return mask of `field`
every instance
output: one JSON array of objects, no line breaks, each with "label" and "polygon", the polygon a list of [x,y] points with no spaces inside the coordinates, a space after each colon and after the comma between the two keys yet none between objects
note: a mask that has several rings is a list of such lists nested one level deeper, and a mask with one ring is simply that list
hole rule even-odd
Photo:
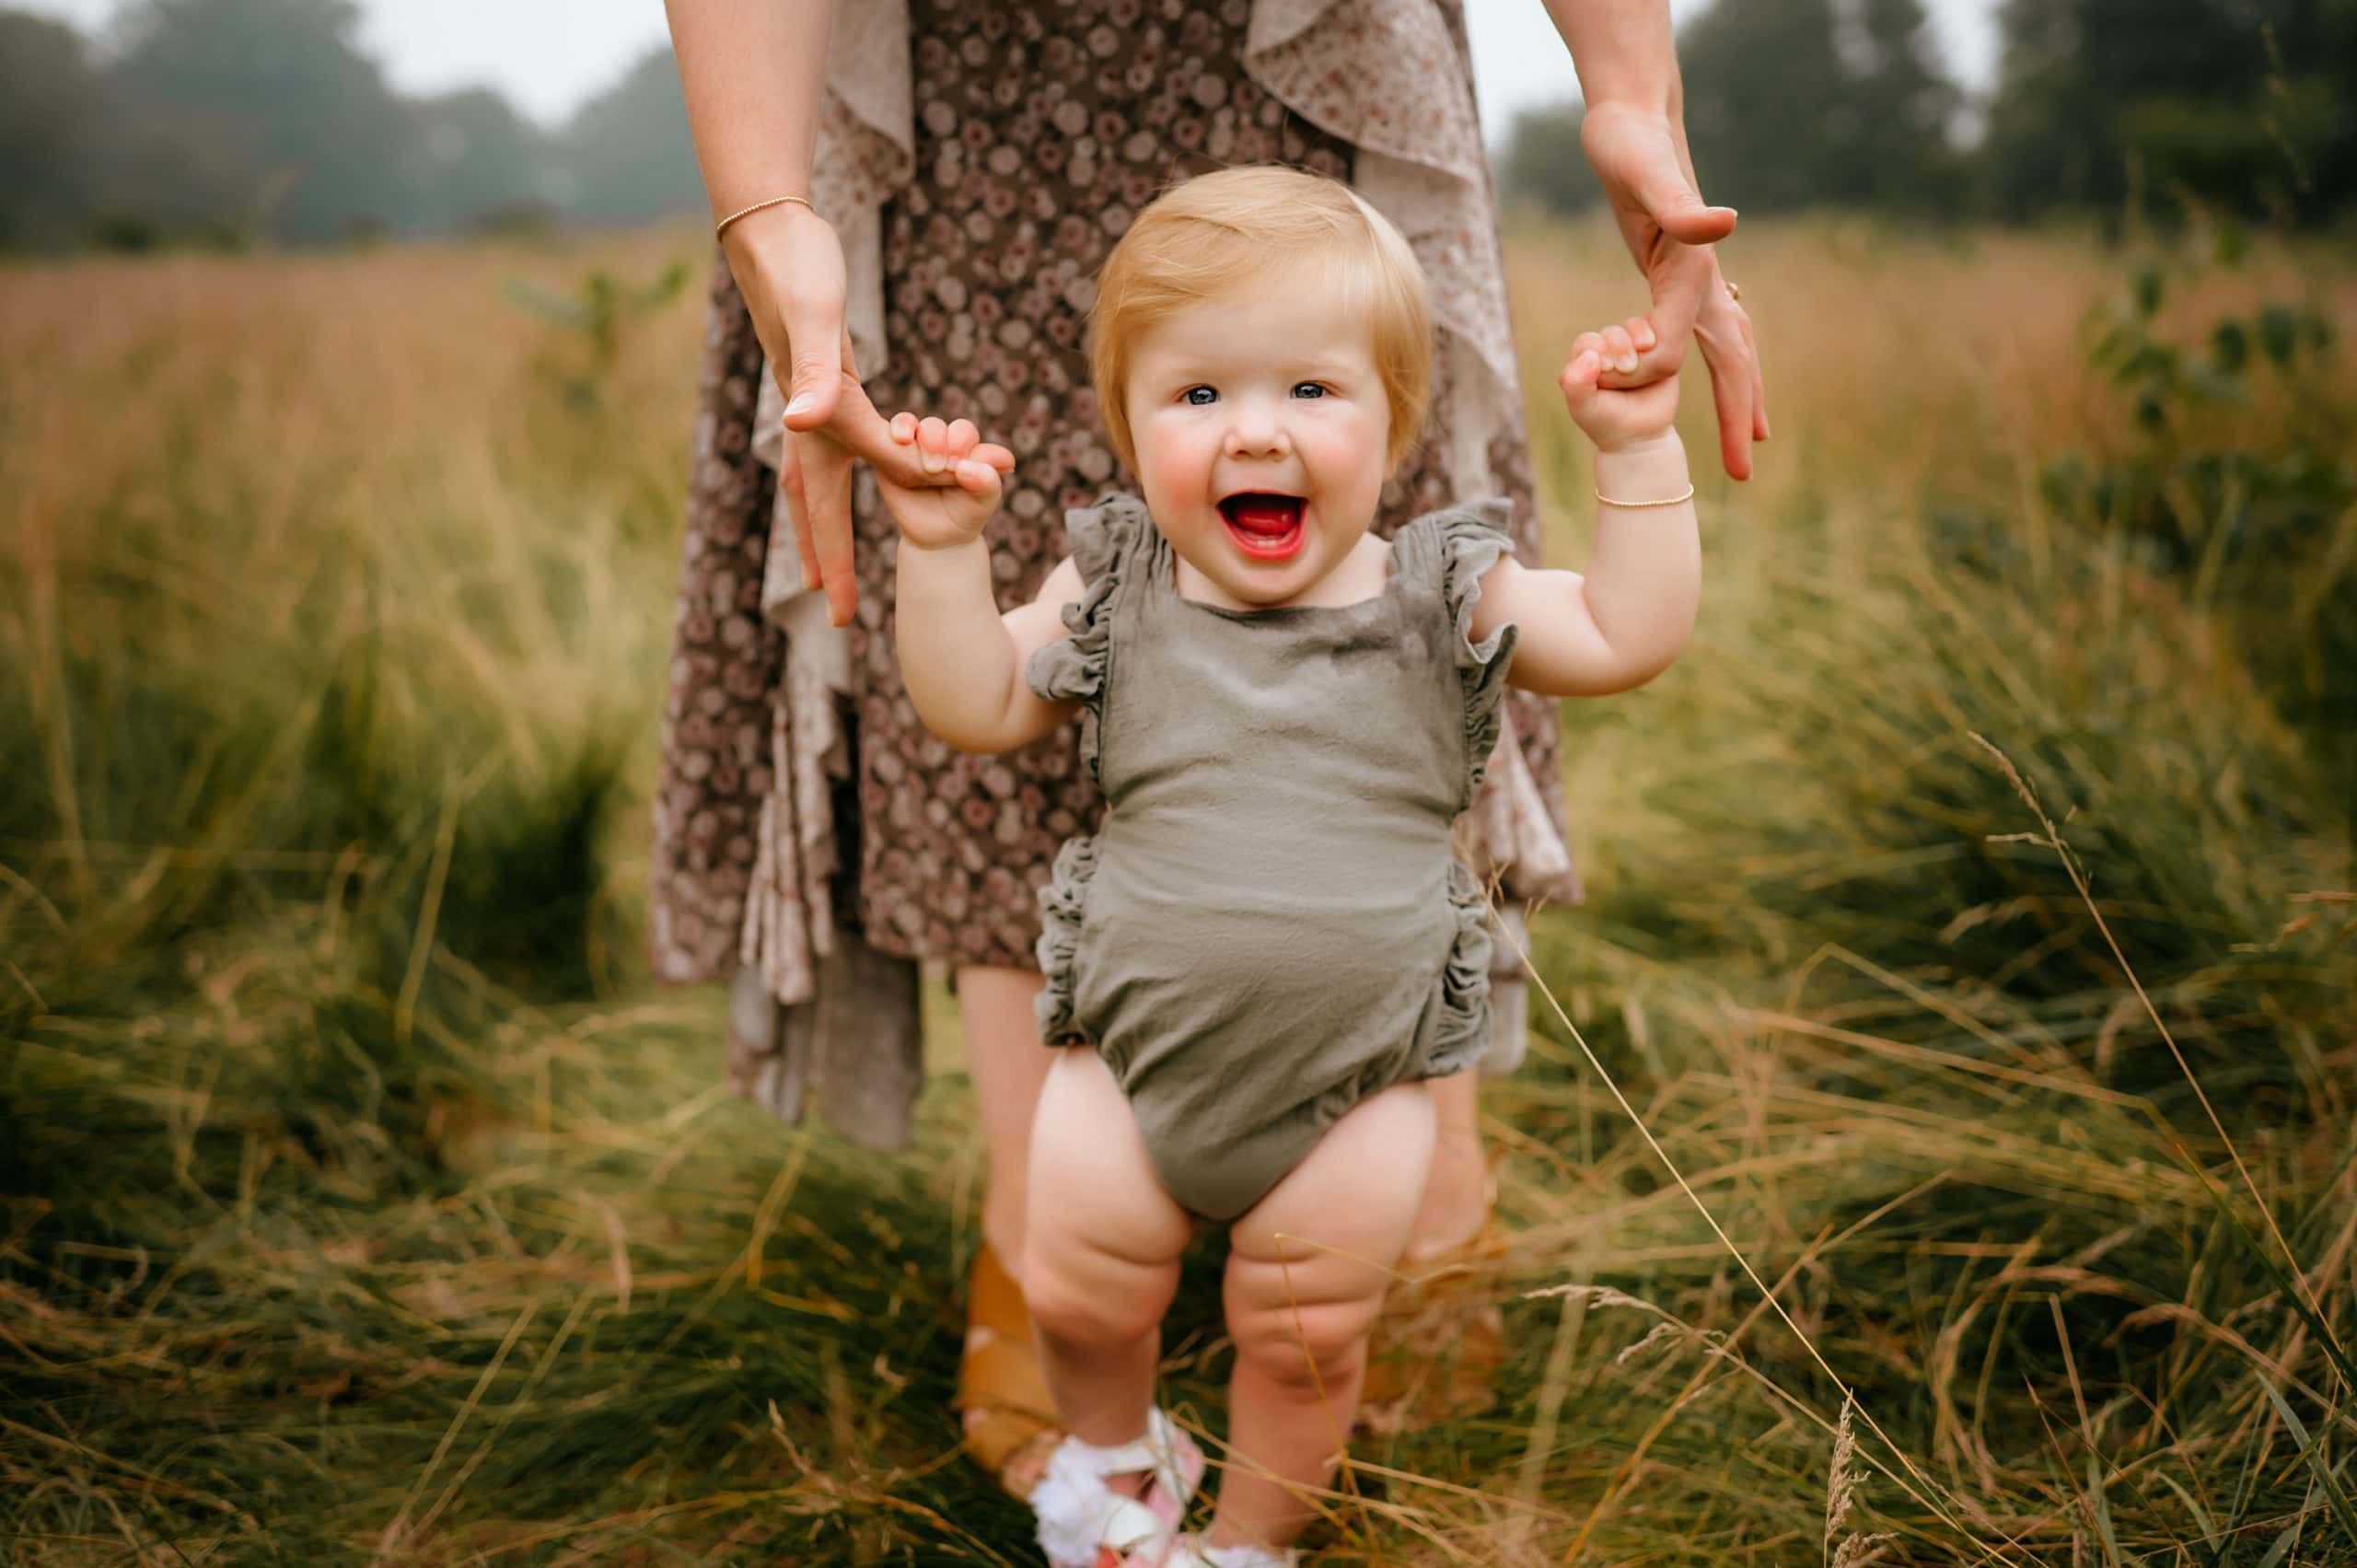
[{"label": "field", "polygon": [[[1726,258],[1758,319],[1776,434],[1748,487],[1716,477],[1699,373],[1686,398],[1706,529],[1706,605],[1691,655],[1650,689],[1566,713],[1566,781],[1590,903],[1538,918],[1531,958],[1549,993],[1531,1064],[1485,1097],[1515,1250],[1494,1282],[1515,1344],[1499,1406],[1454,1428],[1359,1446],[1318,1562],[2279,1564],[2357,1562],[2357,535],[2351,432],[2357,380],[2326,329],[2357,319],[2348,250],[2263,242],[2229,265],[2189,238],[2107,250],[2074,235],[1919,238],[1829,219],[1747,229]],[[772,1123],[720,1088],[720,996],[651,987],[642,957],[645,840],[702,299],[697,237],[676,231],[552,244],[0,270],[0,1539],[17,1562],[1031,1562],[1027,1516],[958,1458],[948,1414],[981,1158],[950,1028],[939,1030],[918,1150],[891,1159]],[[1552,552],[1576,564],[1585,545],[1585,461],[1551,388],[1562,344],[1642,302],[1606,233],[1526,226],[1509,250]],[[1168,1340],[1170,1396],[1214,1434],[1225,1364],[1210,1255],[1194,1262]],[[633,299],[676,261],[694,282]]]}]

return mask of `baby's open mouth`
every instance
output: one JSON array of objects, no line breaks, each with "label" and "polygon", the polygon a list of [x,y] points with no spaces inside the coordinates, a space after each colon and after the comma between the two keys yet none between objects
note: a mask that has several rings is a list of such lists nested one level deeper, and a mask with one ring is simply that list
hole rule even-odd
[{"label": "baby's open mouth", "polygon": [[1241,493],[1218,503],[1231,538],[1242,552],[1255,559],[1274,561],[1289,558],[1300,550],[1305,535],[1303,521],[1306,503],[1303,497],[1268,493]]}]

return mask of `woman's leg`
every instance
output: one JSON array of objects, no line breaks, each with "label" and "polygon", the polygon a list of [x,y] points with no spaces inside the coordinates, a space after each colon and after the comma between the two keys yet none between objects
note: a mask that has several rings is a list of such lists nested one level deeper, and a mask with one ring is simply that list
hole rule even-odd
[{"label": "woman's leg", "polygon": [[1428,1082],[1435,1114],[1436,1129],[1431,1172],[1404,1255],[1411,1261],[1422,1261],[1465,1246],[1480,1232],[1488,1215],[1487,1172],[1479,1125],[1478,1095],[1480,1074],[1470,1070]]},{"label": "woman's leg", "polygon": [[1428,1085],[1412,1083],[1388,1089],[1356,1107],[1334,1124],[1306,1158],[1235,1225],[1225,1286],[1225,1319],[1237,1350],[1230,1396],[1230,1446],[1211,1539],[1213,1545],[1285,1545],[1316,1516],[1297,1489],[1328,1485],[1353,1425],[1373,1326],[1419,1207],[1434,1138],[1436,1115]]},{"label": "woman's leg", "polygon": [[1040,1044],[1033,1005],[1044,981],[1038,970],[970,965],[958,970],[957,989],[968,1063],[984,1134],[986,1167],[981,1227],[990,1246],[1019,1284],[1027,1235],[1025,1218],[1028,1160],[1034,1114],[1054,1054]]}]

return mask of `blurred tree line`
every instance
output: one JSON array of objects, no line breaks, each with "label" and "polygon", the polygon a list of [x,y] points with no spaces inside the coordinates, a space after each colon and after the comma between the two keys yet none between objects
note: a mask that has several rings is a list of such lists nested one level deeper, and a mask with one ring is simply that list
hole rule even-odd
[{"label": "blurred tree line", "polygon": [[[1722,0],[1682,29],[1689,139],[1708,194],[1755,212],[1825,204],[2026,222],[2055,209],[2181,211],[2189,202],[2257,219],[2308,225],[2343,210],[2357,185],[2357,0],[2002,0],[1999,77],[1983,98],[1966,94],[1940,62],[1922,0]],[[71,28],[0,5],[0,250],[181,241],[322,243],[384,232],[446,232],[575,221],[628,222],[701,204],[675,68],[660,49],[558,130],[543,132],[487,89],[415,100],[395,93],[358,46],[353,0],[137,0],[100,52]],[[1579,151],[1576,104],[1517,116],[1500,168],[1506,195],[1558,211],[1579,210],[1598,194]]]},{"label": "blurred tree line", "polygon": [[[1922,0],[1722,0],[1683,28],[1678,43],[1690,150],[1706,196],[1755,212],[1828,204],[2023,222],[2070,207],[2169,215],[2193,206],[2282,225],[2314,225],[2345,210],[2357,192],[2357,0],[2002,0],[1998,77],[1983,101],[1969,99],[1939,59]],[[1580,152],[1578,105],[1518,115],[1500,164],[1506,196],[1568,213],[1599,197]]]},{"label": "blurred tree line", "polygon": [[626,222],[702,206],[702,196],[676,71],[668,51],[657,50],[552,134],[521,118],[498,93],[478,89],[420,99],[398,95],[355,42],[358,14],[349,0],[141,0],[122,20],[103,54],[69,25],[0,7],[0,249],[52,250],[93,243],[128,249],[181,241],[323,243],[387,233],[530,227],[572,221]]}]

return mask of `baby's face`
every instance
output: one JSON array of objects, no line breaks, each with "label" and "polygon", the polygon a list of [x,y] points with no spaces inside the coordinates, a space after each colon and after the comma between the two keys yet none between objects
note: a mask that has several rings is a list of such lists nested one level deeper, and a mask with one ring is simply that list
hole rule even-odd
[{"label": "baby's face", "polygon": [[1375,517],[1383,475],[1390,416],[1365,321],[1316,285],[1314,272],[1298,271],[1170,314],[1144,331],[1132,358],[1124,390],[1144,498],[1156,525],[1184,561],[1239,606],[1263,609],[1293,602],[1348,556]]}]

